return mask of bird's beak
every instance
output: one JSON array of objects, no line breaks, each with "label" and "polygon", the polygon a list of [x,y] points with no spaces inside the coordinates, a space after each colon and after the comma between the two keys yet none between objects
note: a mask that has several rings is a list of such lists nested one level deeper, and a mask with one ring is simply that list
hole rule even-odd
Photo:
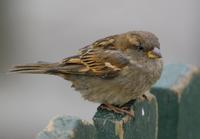
[{"label": "bird's beak", "polygon": [[148,58],[153,59],[157,59],[162,58],[162,56],[160,52],[160,49],[156,47],[154,47],[154,49],[150,51],[147,52],[147,54]]}]

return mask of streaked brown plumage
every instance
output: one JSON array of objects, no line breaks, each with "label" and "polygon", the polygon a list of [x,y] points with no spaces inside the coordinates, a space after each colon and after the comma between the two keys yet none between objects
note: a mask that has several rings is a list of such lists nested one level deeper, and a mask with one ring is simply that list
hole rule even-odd
[{"label": "streaked brown plumage", "polygon": [[15,66],[11,71],[13,72],[26,73],[41,73],[48,74],[57,75],[63,78],[72,82],[73,84],[72,86],[81,93],[84,98],[90,101],[101,103],[121,106],[129,101],[138,97],[145,93],[160,77],[163,65],[159,51],[160,45],[157,37],[153,34],[149,32],[141,31],[131,31],[133,32],[122,33],[124,34],[115,35],[101,39],[81,49],[79,54],[74,56],[63,59],[60,63],[40,63]]}]

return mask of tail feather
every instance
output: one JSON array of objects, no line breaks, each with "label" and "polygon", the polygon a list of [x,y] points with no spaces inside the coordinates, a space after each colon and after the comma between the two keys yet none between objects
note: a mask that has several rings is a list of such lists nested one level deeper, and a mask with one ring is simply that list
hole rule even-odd
[{"label": "tail feather", "polygon": [[18,73],[23,73],[40,74],[49,74],[53,75],[68,74],[84,74],[84,72],[81,72],[80,69],[81,69],[85,66],[83,65],[70,64],[56,63],[39,62],[38,63],[30,64],[21,65],[17,65],[10,69],[9,72]]},{"label": "tail feather", "polygon": [[40,63],[42,62],[33,64],[17,65],[15,66],[10,70],[10,72],[25,73],[39,74],[48,73],[49,70],[52,70],[59,64],[55,63],[50,64],[48,63],[49,64],[45,63]]}]

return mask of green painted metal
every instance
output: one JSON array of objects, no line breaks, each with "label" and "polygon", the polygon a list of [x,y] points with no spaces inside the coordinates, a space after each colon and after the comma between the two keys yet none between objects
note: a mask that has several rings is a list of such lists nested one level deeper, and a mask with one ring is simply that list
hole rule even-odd
[{"label": "green painted metal", "polygon": [[124,116],[122,115],[98,108],[98,110],[93,118],[94,123],[92,124],[75,117],[65,116],[60,116],[50,121],[48,126],[43,131],[38,134],[37,139],[158,139],[200,139],[200,69],[194,66],[182,65],[167,65],[164,69],[161,79],[154,85],[150,91],[157,97],[155,98],[152,94],[149,100],[143,99],[139,99],[132,101],[128,104],[135,113],[135,117]]},{"label": "green painted metal", "polygon": [[76,117],[67,116],[63,115],[64,116],[59,116],[50,121],[48,125],[44,130],[39,133],[36,139],[94,139],[95,137],[95,127],[91,124]]},{"label": "green painted metal", "polygon": [[128,116],[123,116],[119,114],[115,114],[112,112],[105,110],[101,110],[99,109],[93,118],[95,127],[97,132],[96,139],[156,139],[157,137],[157,122],[158,118],[157,111],[157,102],[155,97],[151,96],[152,99],[148,101],[149,100],[141,100],[139,99],[130,103],[131,108],[134,112],[136,117],[132,118]]},{"label": "green painted metal", "polygon": [[193,78],[187,88],[185,88],[183,94],[180,104],[179,115],[180,115],[178,129],[178,139],[199,139],[200,137],[200,75],[194,77]]},{"label": "green painted metal", "polygon": [[199,139],[200,137],[200,100],[200,72],[198,68],[194,66],[184,65],[167,65],[164,69],[162,76],[158,83],[150,91],[156,96],[158,101],[159,115],[159,126],[158,139]]}]

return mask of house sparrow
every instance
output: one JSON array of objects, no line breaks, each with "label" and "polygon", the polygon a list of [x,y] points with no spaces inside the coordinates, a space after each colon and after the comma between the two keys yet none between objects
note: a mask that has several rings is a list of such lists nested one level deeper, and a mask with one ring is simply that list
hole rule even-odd
[{"label": "house sparrow", "polygon": [[85,99],[90,101],[105,104],[102,107],[113,111],[118,113],[122,113],[131,115],[130,111],[122,106],[131,100],[135,99],[143,94],[150,89],[150,88],[160,77],[162,71],[163,65],[162,58],[161,60],[160,45],[158,39],[155,35],[149,32],[141,31],[132,31],[125,33],[111,36],[98,40],[91,44],[81,49],[80,50],[79,54],[74,56],[63,59],[61,62],[55,63],[47,63],[41,62],[34,64],[19,65],[14,67],[11,72],[27,73],[46,74],[56,75],[61,77],[72,82],[72,87],[79,91]]}]

